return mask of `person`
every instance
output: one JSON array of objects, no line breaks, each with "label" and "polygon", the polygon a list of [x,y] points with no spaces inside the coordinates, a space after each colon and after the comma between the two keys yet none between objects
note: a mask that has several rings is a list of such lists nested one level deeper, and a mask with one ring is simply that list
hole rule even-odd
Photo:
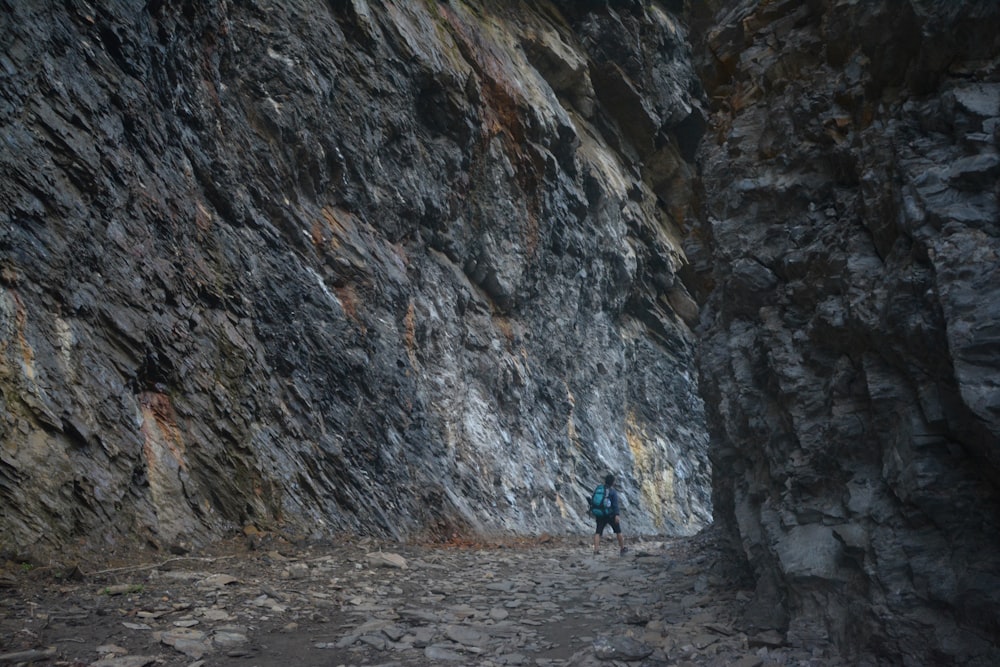
[{"label": "person", "polygon": [[620,550],[620,555],[624,555],[627,551],[621,529],[619,499],[617,491],[614,489],[615,477],[609,473],[604,479],[605,492],[612,503],[610,509],[604,516],[596,516],[596,529],[593,541],[595,554],[599,553],[600,542],[605,528],[610,525],[617,539]]}]

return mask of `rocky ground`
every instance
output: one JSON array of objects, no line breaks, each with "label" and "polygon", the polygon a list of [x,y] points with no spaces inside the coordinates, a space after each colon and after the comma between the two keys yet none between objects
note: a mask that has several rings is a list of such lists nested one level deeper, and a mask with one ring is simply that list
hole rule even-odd
[{"label": "rocky ground", "polygon": [[746,635],[738,622],[751,593],[724,572],[714,536],[704,533],[691,539],[633,540],[624,556],[609,538],[596,556],[587,538],[546,538],[490,544],[390,545],[364,539],[337,545],[297,545],[272,537],[219,545],[203,554],[164,558],[147,564],[98,569],[56,569],[8,561],[0,578],[0,663],[108,667],[239,665],[247,667],[333,665],[626,665],[831,665],[836,661],[784,646],[777,635]]}]

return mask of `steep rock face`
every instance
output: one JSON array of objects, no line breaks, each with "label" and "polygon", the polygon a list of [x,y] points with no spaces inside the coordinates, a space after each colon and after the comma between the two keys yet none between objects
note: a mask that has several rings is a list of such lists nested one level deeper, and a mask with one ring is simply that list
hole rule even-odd
[{"label": "steep rock face", "polygon": [[913,2],[717,2],[700,16],[696,49],[714,113],[700,155],[705,196],[700,225],[686,246],[707,301],[702,312],[701,382],[711,431],[716,518],[734,536],[759,582],[747,624],[787,631],[788,641],[806,646],[827,636],[860,660],[882,659],[891,664],[992,664],[1000,660],[1000,385],[1000,246],[998,220],[1000,96],[1000,8],[993,2]]},{"label": "steep rock face", "polygon": [[633,3],[618,11],[588,3],[247,1],[52,3],[39,1],[1,2],[0,147],[0,550],[39,554],[57,547],[112,548],[134,534],[161,546],[197,543],[246,526],[324,537],[342,529],[396,535],[583,530],[589,489],[608,470],[620,474],[629,531],[691,533],[711,517],[703,406],[696,394],[690,330],[698,310],[677,274],[685,262],[678,237],[690,203],[690,161],[704,122],[683,29],[665,9]]}]

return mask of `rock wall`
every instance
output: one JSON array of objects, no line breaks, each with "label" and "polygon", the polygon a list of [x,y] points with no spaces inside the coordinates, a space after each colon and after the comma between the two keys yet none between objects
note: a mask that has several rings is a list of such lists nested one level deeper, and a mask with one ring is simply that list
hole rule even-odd
[{"label": "rock wall", "polygon": [[99,549],[109,554],[135,536],[155,547],[181,549],[240,530],[324,537],[343,531],[443,539],[471,533],[587,531],[586,498],[598,478],[610,470],[621,479],[629,533],[692,533],[712,516],[703,406],[696,393],[691,331],[698,309],[678,275],[686,261],[679,241],[691,204],[691,159],[705,123],[684,29],[675,16],[656,3],[494,2],[191,0],[176,2],[0,0],[0,495],[0,552],[50,559],[58,550]]},{"label": "rock wall", "polygon": [[830,638],[859,663],[987,665],[1000,662],[1000,279],[1000,154],[1000,5],[994,2],[853,1],[698,2],[695,51],[713,112],[700,155],[705,207],[685,247],[695,269],[702,310],[701,384],[711,432],[716,518],[734,538],[757,578],[757,593],[745,620],[748,626],[783,630],[790,643],[809,647]]}]

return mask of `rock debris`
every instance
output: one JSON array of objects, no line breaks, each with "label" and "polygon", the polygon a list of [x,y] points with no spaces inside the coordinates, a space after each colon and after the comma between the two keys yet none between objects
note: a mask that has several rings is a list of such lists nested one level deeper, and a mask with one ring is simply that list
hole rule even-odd
[{"label": "rock debris", "polygon": [[378,545],[367,539],[336,546],[293,546],[282,541],[218,558],[170,559],[158,567],[139,567],[68,579],[45,569],[18,571],[8,562],[0,616],[0,665],[23,664],[107,667],[242,665],[248,667],[303,666],[534,665],[540,667],[699,665],[838,665],[822,651],[785,646],[777,632],[745,632],[741,619],[753,591],[725,568],[710,532],[691,538],[637,541],[624,557],[610,540],[596,556],[587,538],[547,538],[504,543],[451,546]]}]

